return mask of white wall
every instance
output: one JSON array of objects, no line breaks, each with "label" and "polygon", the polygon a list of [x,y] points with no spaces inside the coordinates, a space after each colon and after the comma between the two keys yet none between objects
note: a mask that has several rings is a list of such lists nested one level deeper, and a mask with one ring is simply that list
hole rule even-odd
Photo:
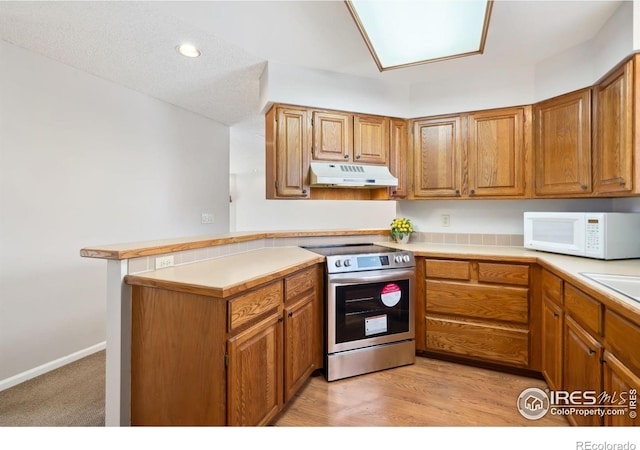
[{"label": "white wall", "polygon": [[261,78],[261,101],[265,112],[271,102],[286,103],[297,105],[400,117],[407,117],[409,101],[409,86],[401,84],[386,82],[382,80],[337,73],[269,62]]},{"label": "white wall", "polygon": [[[78,250],[86,246],[213,233],[228,231],[228,161],[229,129],[223,125],[0,41],[0,250],[0,381],[104,341],[105,329],[106,261],[81,258]],[[216,216],[214,225],[200,225],[201,212],[212,212]]]},{"label": "white wall", "polygon": [[[608,212],[613,210],[612,199],[561,199],[547,200],[529,199],[527,200],[464,200],[404,201],[398,202],[397,212],[398,216],[411,218],[416,230],[422,232],[455,233],[508,234],[523,234],[523,211],[601,211]],[[441,227],[440,217],[444,214],[450,215],[450,227]]]},{"label": "white wall", "polygon": [[[457,71],[455,76],[445,71],[440,78],[436,67],[432,72],[428,82],[412,84],[410,92],[411,106],[409,112],[405,117],[413,118],[444,114],[487,109],[533,103],[534,72],[533,67],[522,65],[492,65],[488,67],[484,65],[479,65],[477,70],[470,74],[467,67],[461,65],[461,70]],[[455,65],[461,63],[463,59],[447,61],[448,65]]]},{"label": "white wall", "polygon": [[395,201],[341,201],[319,200],[265,200],[265,153],[264,116],[258,116],[247,122],[231,127],[231,143],[230,174],[233,186],[231,193],[233,199],[230,210],[232,226],[232,230],[239,231],[264,230],[297,230],[367,228],[387,228],[395,215]]}]

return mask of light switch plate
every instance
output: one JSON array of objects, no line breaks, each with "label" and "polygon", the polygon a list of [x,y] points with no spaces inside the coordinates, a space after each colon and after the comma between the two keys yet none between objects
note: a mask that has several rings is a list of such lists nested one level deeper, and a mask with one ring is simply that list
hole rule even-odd
[{"label": "light switch plate", "polygon": [[204,224],[210,224],[214,223],[214,217],[213,213],[202,213],[201,216],[201,223]]}]

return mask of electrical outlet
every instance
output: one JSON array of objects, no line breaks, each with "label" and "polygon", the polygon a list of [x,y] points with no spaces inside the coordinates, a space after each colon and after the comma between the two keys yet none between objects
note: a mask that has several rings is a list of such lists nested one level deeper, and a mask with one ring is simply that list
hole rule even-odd
[{"label": "electrical outlet", "polygon": [[214,217],[213,213],[202,213],[201,216],[201,223],[204,224],[213,224],[214,222]]},{"label": "electrical outlet", "polygon": [[446,214],[442,214],[444,215],[441,215],[441,226],[444,227],[449,227],[450,225],[450,215]]},{"label": "electrical outlet", "polygon": [[173,266],[174,264],[174,256],[172,255],[167,255],[169,256],[157,257],[155,260],[155,270],[159,269]]}]

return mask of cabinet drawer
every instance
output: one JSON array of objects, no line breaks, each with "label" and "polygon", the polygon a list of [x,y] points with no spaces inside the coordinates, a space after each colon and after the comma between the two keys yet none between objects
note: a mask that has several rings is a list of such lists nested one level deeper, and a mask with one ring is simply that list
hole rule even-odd
[{"label": "cabinet drawer", "polygon": [[528,288],[484,285],[428,280],[426,284],[426,307],[427,313],[434,312],[483,319],[488,319],[520,323],[524,324],[528,323]]},{"label": "cabinet drawer", "polygon": [[259,318],[266,313],[275,310],[280,307],[282,300],[283,293],[282,282],[279,281],[262,287],[229,301],[229,332],[235,330],[250,322]]},{"label": "cabinet drawer", "polygon": [[528,286],[529,282],[529,265],[523,265],[503,264],[495,263],[478,263],[478,281],[482,282],[491,283],[511,284],[524,286]]},{"label": "cabinet drawer", "polygon": [[611,351],[615,356],[635,371],[640,371],[640,326],[631,322],[612,311],[606,309],[604,320],[605,347]]},{"label": "cabinet drawer", "polygon": [[548,299],[552,301],[558,305],[562,305],[562,301],[563,295],[562,296],[563,280],[546,270],[543,270],[541,280],[542,289],[542,293],[543,297]]},{"label": "cabinet drawer", "polygon": [[602,334],[603,310],[601,303],[595,300],[586,294],[569,284],[566,284],[564,294],[564,302],[566,310],[576,321],[591,331],[600,335]]},{"label": "cabinet drawer", "polygon": [[285,301],[293,299],[301,294],[314,288],[316,279],[315,276],[315,267],[311,267],[286,278],[285,281]]},{"label": "cabinet drawer", "polygon": [[524,367],[528,365],[529,330],[495,326],[484,324],[444,319],[426,316],[426,339],[427,349],[446,353],[459,355],[475,359],[489,360],[493,362]]},{"label": "cabinet drawer", "polygon": [[470,280],[470,263],[467,261],[433,260],[427,259],[425,262],[425,273],[427,278],[441,278],[459,280]]}]

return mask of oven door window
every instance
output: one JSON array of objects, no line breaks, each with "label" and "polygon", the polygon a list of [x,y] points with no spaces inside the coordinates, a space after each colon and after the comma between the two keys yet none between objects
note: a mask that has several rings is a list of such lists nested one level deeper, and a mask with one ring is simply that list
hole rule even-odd
[{"label": "oven door window", "polygon": [[336,287],[336,329],[336,343],[341,343],[405,332],[409,332],[410,312],[410,288],[409,279],[396,281],[339,286]]}]

